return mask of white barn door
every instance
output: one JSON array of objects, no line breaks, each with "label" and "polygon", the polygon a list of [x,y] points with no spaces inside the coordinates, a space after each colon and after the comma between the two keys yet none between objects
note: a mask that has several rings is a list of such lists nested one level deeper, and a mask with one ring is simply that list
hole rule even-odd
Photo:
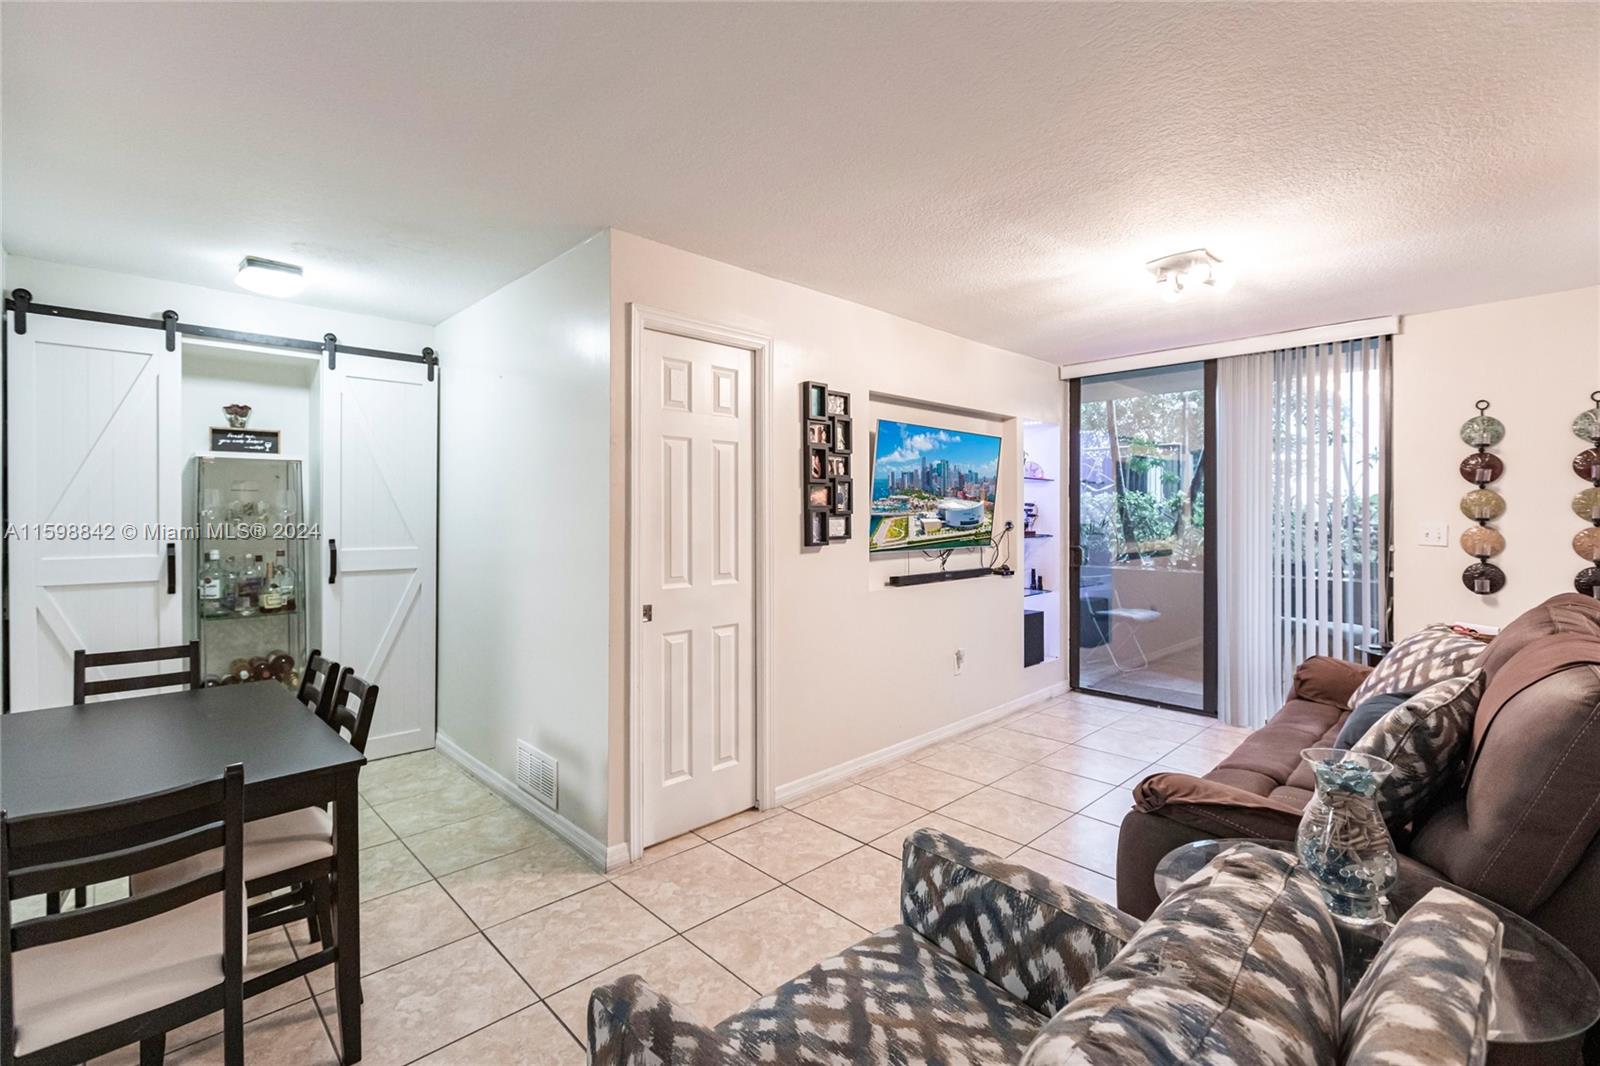
[{"label": "white barn door", "polygon": [[10,695],[12,711],[71,703],[74,650],[108,651],[182,643],[181,547],[174,534],[181,520],[180,355],[166,350],[164,334],[157,330],[31,315],[21,336],[7,315],[9,422]]},{"label": "white barn door", "polygon": [[322,372],[322,509],[323,653],[382,689],[366,755],[379,757],[432,748],[435,734],[436,614],[437,387],[420,364],[342,354],[334,370]]}]

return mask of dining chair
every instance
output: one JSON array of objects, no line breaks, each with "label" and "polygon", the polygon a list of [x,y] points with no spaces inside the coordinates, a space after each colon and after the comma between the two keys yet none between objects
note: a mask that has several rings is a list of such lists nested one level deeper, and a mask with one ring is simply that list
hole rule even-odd
[{"label": "dining chair", "polygon": [[311,649],[302,674],[302,679],[296,698],[325,721],[334,698],[340,665],[321,656],[320,649]]},{"label": "dining chair", "polygon": [[[91,653],[83,649],[76,649],[74,656],[73,705],[84,705],[89,696],[142,691],[180,685],[193,689],[201,688],[199,641],[195,640],[187,644],[112,652]],[[157,663],[181,660],[186,662],[185,670],[88,681],[87,676],[89,669],[148,662]],[[66,892],[50,893],[47,902],[47,914],[59,913],[64,903]],[[88,905],[88,885],[72,886],[75,906],[80,909]]]},{"label": "dining chair", "polygon": [[[180,685],[193,689],[201,688],[199,640],[183,645],[121,651],[92,653],[79,648],[74,655],[73,704],[84,704],[89,696],[104,695],[154,689]],[[182,659],[186,664],[184,670],[90,681],[86,677],[89,669],[148,662],[157,663]]]},{"label": "dining chair", "polygon": [[[167,1031],[220,1010],[223,1014],[224,1058],[228,1066],[244,1063],[242,988],[244,957],[243,766],[235,763],[214,779],[114,804],[13,818],[0,811],[0,1066],[54,1066],[80,1063],[138,1041],[141,1066],[162,1062]],[[161,891],[64,913],[12,921],[13,900],[125,876],[202,854],[213,859]]]},{"label": "dining chair", "polygon": [[[247,998],[337,961],[338,944],[333,936],[332,909],[337,903],[337,873],[334,862],[333,819],[327,808],[312,806],[245,823],[243,869],[247,896],[254,901],[246,908],[250,934],[301,920],[307,923],[308,939],[321,945],[321,949],[247,981],[243,990]],[[363,753],[376,707],[380,687],[358,678],[348,666],[339,675],[327,723]],[[131,879],[131,891],[137,896],[158,892],[190,873],[189,867],[202,860],[192,858],[173,866],[151,871]]]}]

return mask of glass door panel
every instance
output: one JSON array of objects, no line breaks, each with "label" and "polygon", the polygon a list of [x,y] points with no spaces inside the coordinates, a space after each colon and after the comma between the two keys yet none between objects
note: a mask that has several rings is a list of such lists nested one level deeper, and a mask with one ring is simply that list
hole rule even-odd
[{"label": "glass door panel", "polygon": [[1072,593],[1077,610],[1071,640],[1073,688],[1207,714],[1214,713],[1214,586],[1208,567],[1211,532],[1206,522],[1211,462],[1207,448],[1211,427],[1214,366],[1204,362],[1078,379],[1072,386],[1073,450]]}]

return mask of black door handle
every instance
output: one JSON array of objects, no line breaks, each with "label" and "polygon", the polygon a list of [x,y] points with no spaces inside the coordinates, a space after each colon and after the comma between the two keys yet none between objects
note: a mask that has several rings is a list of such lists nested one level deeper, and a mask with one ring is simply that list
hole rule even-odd
[{"label": "black door handle", "polygon": [[166,546],[167,592],[170,596],[176,593],[176,564],[175,543],[169,542]]},{"label": "black door handle", "polygon": [[330,538],[329,543],[329,560],[330,560],[328,584],[335,584],[338,570],[337,563],[337,547],[335,539]]}]

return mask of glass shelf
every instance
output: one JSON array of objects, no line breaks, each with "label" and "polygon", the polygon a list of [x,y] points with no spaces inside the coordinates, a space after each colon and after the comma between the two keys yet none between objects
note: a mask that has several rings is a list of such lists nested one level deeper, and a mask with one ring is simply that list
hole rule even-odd
[{"label": "glass shelf", "polygon": [[1057,479],[1046,477],[1038,477],[1026,476],[1022,479],[1026,482],[1043,483],[1052,483]]},{"label": "glass shelf", "polygon": [[198,615],[199,621],[204,622],[267,620],[291,618],[299,614],[298,610],[288,610],[263,612],[247,615],[236,614],[218,615]]},{"label": "glass shelf", "polygon": [[1052,589],[1025,589],[1023,594],[1024,598],[1033,597],[1051,594],[1057,590]]},{"label": "glass shelf", "polygon": [[1053,539],[1054,535],[1047,533],[1033,533],[1024,533],[1024,540]]}]

